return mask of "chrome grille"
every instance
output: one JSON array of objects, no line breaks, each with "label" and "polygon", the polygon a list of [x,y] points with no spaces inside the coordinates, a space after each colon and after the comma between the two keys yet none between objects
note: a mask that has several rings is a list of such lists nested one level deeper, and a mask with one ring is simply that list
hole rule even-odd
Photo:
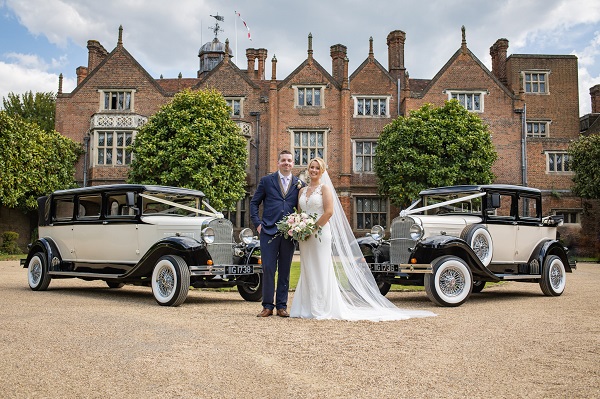
[{"label": "chrome grille", "polygon": [[215,233],[215,240],[212,244],[207,244],[207,249],[215,265],[225,264],[229,265],[233,264],[233,227],[230,220],[222,218],[216,219],[209,222],[208,226],[213,228]]},{"label": "chrome grille", "polygon": [[409,217],[398,217],[393,220],[391,225],[390,260],[392,264],[407,264],[409,260],[409,254],[410,256],[409,248],[414,247],[415,241],[410,238],[410,227],[414,224],[414,220]]}]

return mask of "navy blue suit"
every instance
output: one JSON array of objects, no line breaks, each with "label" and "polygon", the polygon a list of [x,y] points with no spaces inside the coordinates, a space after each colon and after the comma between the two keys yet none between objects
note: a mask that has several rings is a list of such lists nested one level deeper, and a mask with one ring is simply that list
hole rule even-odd
[{"label": "navy blue suit", "polygon": [[[286,215],[294,212],[294,208],[297,208],[299,191],[298,186],[299,179],[293,175],[287,191],[284,195],[278,172],[262,177],[250,203],[250,214],[252,222],[256,227],[261,226],[260,240],[263,274],[263,307],[269,309],[286,309],[288,296],[290,268],[295,248],[294,242],[290,239],[285,239],[280,235],[275,237],[278,231],[276,224]],[[275,293],[275,272],[278,272],[276,299],[275,304],[273,304]],[[263,208],[262,220],[259,216],[259,207],[262,203]]]}]

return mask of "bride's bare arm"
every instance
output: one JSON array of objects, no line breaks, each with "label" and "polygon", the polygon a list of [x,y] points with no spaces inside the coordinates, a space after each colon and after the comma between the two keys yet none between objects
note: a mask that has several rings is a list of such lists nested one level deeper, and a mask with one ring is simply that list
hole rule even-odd
[{"label": "bride's bare arm", "polygon": [[329,220],[333,214],[333,200],[332,193],[329,187],[323,184],[322,189],[322,193],[324,212],[318,220],[317,223],[318,226],[324,226]]},{"label": "bride's bare arm", "polygon": [[300,211],[301,211],[300,198],[304,190],[306,190],[306,187],[302,187],[298,192],[298,203],[297,210]]}]

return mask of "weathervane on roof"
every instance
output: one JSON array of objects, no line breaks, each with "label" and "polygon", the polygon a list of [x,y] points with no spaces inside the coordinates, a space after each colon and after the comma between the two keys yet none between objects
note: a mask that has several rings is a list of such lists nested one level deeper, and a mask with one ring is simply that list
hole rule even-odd
[{"label": "weathervane on roof", "polygon": [[223,22],[224,20],[224,16],[219,16],[217,12],[217,15],[209,15],[214,18],[215,18],[215,26],[211,27],[209,27],[209,29],[213,30],[216,39],[217,38],[218,32],[223,32],[223,31],[220,27],[219,23],[217,22]]}]

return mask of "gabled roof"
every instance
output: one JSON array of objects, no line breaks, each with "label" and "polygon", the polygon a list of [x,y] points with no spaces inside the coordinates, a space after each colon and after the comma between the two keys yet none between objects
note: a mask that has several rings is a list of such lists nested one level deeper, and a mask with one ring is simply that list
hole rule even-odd
[{"label": "gabled roof", "polygon": [[112,52],[107,55],[102,62],[100,62],[96,68],[89,72],[88,76],[69,94],[71,95],[75,94],[110,60],[117,54],[123,54],[132,64],[135,68],[139,70],[142,74],[146,76],[149,82],[155,87],[157,91],[166,96],[167,94],[163,89],[157,82],[122,45],[123,44],[118,44],[112,51]]},{"label": "gabled roof", "polygon": [[233,69],[235,73],[239,75],[241,78],[247,82],[249,86],[256,89],[260,89],[260,86],[258,85],[248,77],[247,73],[245,73],[232,62],[231,63],[231,58],[227,57],[221,60],[216,66],[203,77],[197,83],[192,89],[197,89],[201,88],[202,84],[207,81],[210,77],[219,71],[220,69],[225,67],[225,61],[227,58],[227,65]]},{"label": "gabled roof", "polygon": [[497,86],[501,88],[509,97],[514,98],[514,94],[480,61],[466,46],[458,49],[454,54],[427,85],[423,89],[421,92],[413,92],[411,85],[411,97],[416,98],[422,98],[438,81],[458,58],[463,53],[464,53],[471,57],[476,64],[486,73],[491,80],[495,82]]},{"label": "gabled roof", "polygon": [[303,69],[310,64],[314,65],[318,71],[322,72],[321,73],[336,89],[341,90],[341,84],[336,81],[331,74],[324,69],[315,59],[309,60],[308,58],[293,71],[283,80],[279,82],[277,88],[280,89],[286,86],[292,78],[296,75]]},{"label": "gabled roof", "polygon": [[386,76],[387,76],[390,81],[395,82],[395,80],[392,76],[383,65],[378,62],[376,58],[368,56],[361,64],[350,76],[349,79],[351,81],[371,62],[375,64],[377,68],[381,70],[384,74]]}]

